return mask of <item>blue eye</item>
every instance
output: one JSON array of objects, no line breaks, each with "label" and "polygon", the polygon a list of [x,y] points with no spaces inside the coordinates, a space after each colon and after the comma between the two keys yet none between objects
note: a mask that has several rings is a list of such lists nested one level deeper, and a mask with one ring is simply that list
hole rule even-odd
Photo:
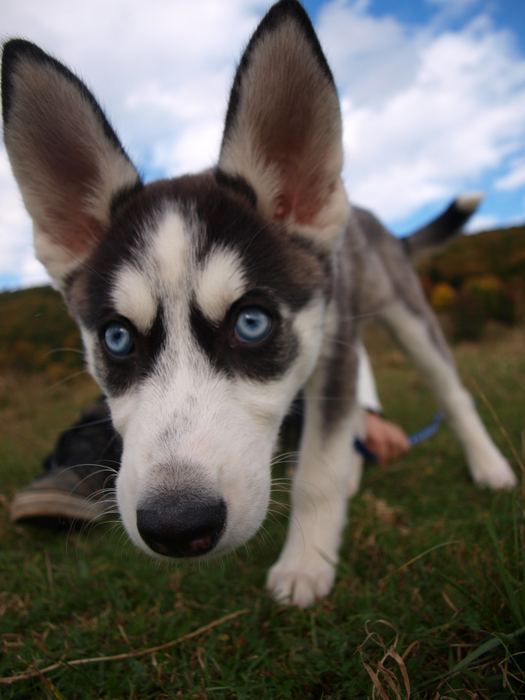
[{"label": "blue eye", "polygon": [[116,323],[109,325],[104,334],[104,339],[107,349],[113,354],[119,356],[124,356],[130,351],[132,344],[130,332],[128,330],[124,325]]},{"label": "blue eye", "polygon": [[269,332],[271,325],[270,317],[265,313],[259,309],[255,308],[246,308],[238,315],[235,327],[235,332],[239,339],[248,343],[252,343],[263,339]]}]

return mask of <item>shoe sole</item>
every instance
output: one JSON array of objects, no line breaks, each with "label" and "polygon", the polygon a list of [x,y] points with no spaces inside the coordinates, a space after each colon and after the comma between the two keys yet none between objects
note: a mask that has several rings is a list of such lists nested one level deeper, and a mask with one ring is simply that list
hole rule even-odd
[{"label": "shoe sole", "polygon": [[94,502],[83,497],[61,491],[43,490],[41,491],[30,491],[17,493],[11,504],[10,515],[11,521],[15,523],[35,521],[56,521],[61,524],[66,520],[73,522],[95,522],[105,515],[109,504],[107,500]]}]

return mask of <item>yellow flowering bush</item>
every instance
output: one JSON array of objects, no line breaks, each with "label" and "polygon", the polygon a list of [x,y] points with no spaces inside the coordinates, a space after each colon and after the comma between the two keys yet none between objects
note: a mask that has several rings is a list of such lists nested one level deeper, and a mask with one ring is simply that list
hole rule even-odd
[{"label": "yellow flowering bush", "polygon": [[450,308],[453,306],[457,293],[455,289],[447,282],[440,282],[433,287],[430,296],[430,303],[435,310],[440,310]]}]

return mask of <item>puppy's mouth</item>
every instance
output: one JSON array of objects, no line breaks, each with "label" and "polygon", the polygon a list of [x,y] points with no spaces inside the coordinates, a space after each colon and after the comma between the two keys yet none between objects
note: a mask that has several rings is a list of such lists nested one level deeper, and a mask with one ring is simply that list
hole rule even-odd
[{"label": "puppy's mouth", "polygon": [[154,552],[162,556],[174,558],[196,557],[211,553],[218,543],[226,527],[227,517],[227,506],[223,499],[198,499],[186,496],[179,496],[175,499],[150,499],[139,506],[137,510],[137,529],[144,543]]}]

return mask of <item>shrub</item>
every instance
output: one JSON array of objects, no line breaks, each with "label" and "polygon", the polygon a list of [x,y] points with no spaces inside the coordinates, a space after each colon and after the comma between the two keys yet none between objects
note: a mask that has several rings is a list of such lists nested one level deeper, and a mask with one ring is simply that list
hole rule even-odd
[{"label": "shrub", "polygon": [[430,297],[430,303],[435,310],[441,310],[451,308],[454,304],[457,293],[455,289],[447,282],[440,282],[433,287]]},{"label": "shrub", "polygon": [[515,323],[516,319],[516,306],[514,297],[510,289],[505,286],[501,279],[494,275],[468,277],[462,285],[462,290],[473,294],[480,301],[484,308],[486,315],[490,318],[511,325]]}]

